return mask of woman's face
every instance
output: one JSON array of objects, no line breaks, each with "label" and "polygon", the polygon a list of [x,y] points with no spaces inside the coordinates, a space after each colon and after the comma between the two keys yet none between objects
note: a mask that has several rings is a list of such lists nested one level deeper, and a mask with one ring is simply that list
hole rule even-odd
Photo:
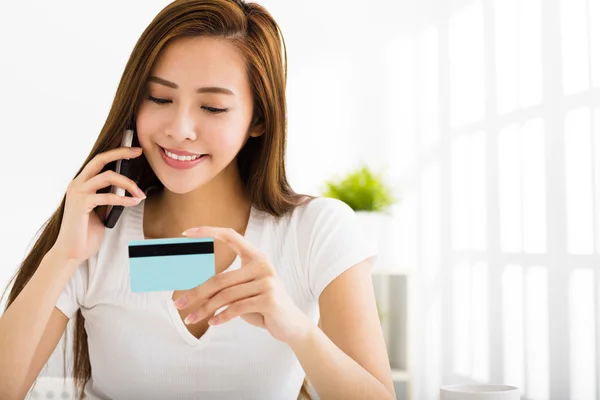
[{"label": "woman's face", "polygon": [[[253,111],[253,96],[246,72],[245,61],[234,45],[223,39],[207,37],[179,38],[164,49],[150,75],[145,96],[140,106],[137,117],[137,131],[140,144],[154,172],[167,189],[175,193],[187,193],[209,182],[231,164],[249,136],[259,136],[262,132],[249,132]],[[188,156],[183,160],[173,160],[177,154]]]}]

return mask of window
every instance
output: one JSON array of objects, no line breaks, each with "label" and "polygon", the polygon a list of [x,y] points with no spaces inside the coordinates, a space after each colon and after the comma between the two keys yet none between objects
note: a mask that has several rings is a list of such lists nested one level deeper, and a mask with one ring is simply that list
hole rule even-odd
[{"label": "window", "polygon": [[[441,368],[445,383],[486,382],[513,384],[523,389],[524,399],[572,398],[595,400],[600,393],[599,348],[600,285],[598,275],[600,263],[600,0],[476,0],[440,2],[440,11],[430,23],[405,36],[415,47],[414,68],[404,67],[413,92],[416,120],[411,124],[417,137],[413,172],[416,189],[419,275],[417,329],[426,332],[415,346],[422,352],[420,376],[415,392],[416,398],[437,398],[439,381],[426,379]],[[427,332],[434,327],[442,332],[438,337]]]}]

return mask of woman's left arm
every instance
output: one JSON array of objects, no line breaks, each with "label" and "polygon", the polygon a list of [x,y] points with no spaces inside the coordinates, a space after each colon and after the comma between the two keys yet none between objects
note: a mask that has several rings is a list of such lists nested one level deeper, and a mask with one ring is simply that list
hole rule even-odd
[{"label": "woman's left arm", "polygon": [[333,399],[396,399],[387,353],[378,316],[370,271],[370,262],[366,260],[352,267],[333,280],[323,291],[319,299],[320,315],[320,328],[314,325],[303,338],[297,338],[295,342],[289,344],[295,353],[307,375],[308,379],[322,400]]}]

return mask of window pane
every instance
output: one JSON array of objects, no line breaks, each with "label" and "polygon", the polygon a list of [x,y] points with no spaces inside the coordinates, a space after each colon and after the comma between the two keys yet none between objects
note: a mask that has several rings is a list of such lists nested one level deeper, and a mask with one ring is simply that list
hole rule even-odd
[{"label": "window pane", "polygon": [[519,79],[518,83],[519,93],[519,106],[524,107],[535,105],[541,103],[542,91],[541,46],[540,4],[540,0],[518,0],[518,39]]},{"label": "window pane", "polygon": [[467,214],[469,221],[469,249],[476,250],[485,250],[487,247],[487,207],[486,152],[486,139],[485,132],[479,131],[470,136],[469,157],[470,164],[468,168],[469,170],[469,197]]},{"label": "window pane", "polygon": [[451,156],[451,189],[452,211],[452,242],[454,250],[464,250],[468,248],[469,234],[469,211],[468,206],[469,196],[468,175],[469,177],[468,165],[469,157],[467,136],[462,136],[455,139],[452,145]]},{"label": "window pane", "polygon": [[526,252],[531,253],[544,253],[546,250],[546,211],[545,158],[545,142],[544,137],[543,124],[541,120],[537,119],[529,121],[522,126],[523,150],[523,219],[524,247]]},{"label": "window pane", "polygon": [[565,125],[565,149],[567,220],[567,247],[569,252],[575,254],[593,254],[593,203],[591,151],[590,112],[588,108],[570,111],[566,118]]},{"label": "window pane", "polygon": [[502,312],[503,342],[504,346],[503,363],[503,383],[516,386],[520,388],[524,388],[524,366],[525,362],[524,351],[524,309],[523,286],[523,268],[519,265],[508,265],[503,272],[502,281]]},{"label": "window pane", "polygon": [[548,313],[548,292],[547,288],[548,282],[546,269],[542,267],[536,266],[528,269],[526,280],[526,310],[527,364],[527,398],[534,400],[544,400],[549,398],[549,346]]},{"label": "window pane", "polygon": [[386,44],[384,70],[385,80],[388,87],[385,91],[384,105],[385,109],[385,135],[384,158],[388,164],[391,178],[400,182],[413,176],[418,150],[416,143],[416,133],[417,129],[416,110],[414,98],[416,90],[415,86],[416,68],[415,63],[409,60],[414,60],[415,50],[415,41],[413,35],[402,35],[389,38]]},{"label": "window pane", "polygon": [[569,283],[569,312],[570,360],[571,398],[581,400],[596,400],[596,339],[594,297],[595,276],[592,270],[584,269],[574,270]]},{"label": "window pane", "polygon": [[483,119],[485,102],[484,93],[485,82],[484,77],[484,52],[483,15],[481,0],[476,0],[451,16],[449,20],[449,47],[450,69],[450,119],[452,126],[461,125],[466,123],[479,121]]},{"label": "window pane", "polygon": [[418,33],[417,40],[417,74],[418,88],[417,92],[418,112],[418,117],[421,145],[421,150],[427,150],[438,143],[440,131],[439,124],[439,108],[438,59],[438,30],[434,27],[428,27]]},{"label": "window pane", "polygon": [[501,250],[504,252],[520,252],[522,249],[522,183],[521,170],[521,148],[518,135],[519,131],[517,125],[509,125],[500,132],[498,137],[499,165],[499,196],[500,218],[500,230]]},{"label": "window pane", "polygon": [[596,87],[600,86],[600,0],[589,0],[589,13],[590,35],[591,42],[590,51],[592,78],[593,85]]},{"label": "window pane", "polygon": [[441,293],[439,291],[435,293],[427,293],[426,299],[430,302],[430,306],[426,308],[426,315],[424,316],[425,324],[423,344],[423,370],[427,372],[428,385],[423,385],[422,390],[422,394],[423,398],[434,398],[440,393],[438,388],[442,385],[443,363],[443,358],[446,353],[444,347],[442,347],[442,335],[439,333],[443,331],[442,322],[443,318]]},{"label": "window pane", "polygon": [[463,250],[467,249],[478,250],[484,250],[487,246],[487,209],[486,164],[486,138],[484,132],[480,131],[473,134],[461,136],[454,141],[451,154],[452,162],[451,180],[452,202],[452,226],[453,246],[455,250]]},{"label": "window pane", "polygon": [[588,37],[588,25],[586,9],[586,0],[560,0],[561,38],[561,45],[563,65],[563,78],[565,94],[572,94],[589,88],[589,59],[588,48],[589,44]]},{"label": "window pane", "polygon": [[440,164],[436,161],[429,166],[424,172],[422,181],[420,202],[421,206],[422,229],[421,230],[421,264],[426,281],[434,281],[439,271],[441,261],[440,246],[441,206],[441,193]]},{"label": "window pane", "polygon": [[471,265],[466,262],[462,262],[454,267],[453,282],[453,302],[454,346],[454,373],[468,377],[471,371],[471,344],[472,338],[471,319]]},{"label": "window pane", "polygon": [[600,254],[600,108],[596,108],[594,115],[593,135],[592,136],[594,152],[593,160],[594,162],[594,179],[595,179],[593,191],[595,198],[595,215],[596,227],[595,231],[596,239],[596,250],[597,254]]},{"label": "window pane", "polygon": [[517,105],[517,45],[518,41],[517,34],[517,0],[494,0],[495,46],[496,76],[497,106],[498,112],[502,114],[516,109]]},{"label": "window pane", "polygon": [[473,321],[473,347],[472,351],[473,357],[473,367],[471,373],[471,378],[480,382],[487,382],[489,379],[489,320],[488,297],[488,271],[487,264],[484,263],[474,264],[472,271],[472,298],[471,302]]},{"label": "window pane", "polygon": [[498,112],[503,113],[515,110],[517,106],[526,107],[541,103],[542,90],[541,51],[540,0],[494,0],[495,31],[496,81]]}]

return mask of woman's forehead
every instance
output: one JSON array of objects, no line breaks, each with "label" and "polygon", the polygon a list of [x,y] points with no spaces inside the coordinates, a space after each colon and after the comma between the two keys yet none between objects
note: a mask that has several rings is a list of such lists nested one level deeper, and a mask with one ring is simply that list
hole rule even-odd
[{"label": "woman's forehead", "polygon": [[225,39],[208,37],[181,38],[169,44],[161,53],[153,69],[151,76],[157,77],[175,84],[172,89],[190,90],[195,91],[204,87],[224,87],[235,93],[240,93],[248,88],[248,82],[245,61],[241,53],[233,43]]}]

